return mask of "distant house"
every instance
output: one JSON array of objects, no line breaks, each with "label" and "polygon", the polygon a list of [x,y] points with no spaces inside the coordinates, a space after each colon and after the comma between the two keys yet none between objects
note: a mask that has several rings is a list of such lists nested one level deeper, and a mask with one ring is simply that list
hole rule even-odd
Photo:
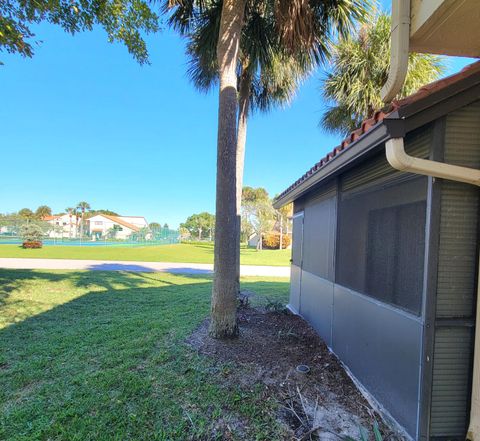
[{"label": "distant house", "polygon": [[48,234],[50,238],[74,238],[78,237],[78,228],[80,221],[80,217],[76,217],[75,215],[71,215],[66,214],[46,216],[41,220],[45,221],[51,225],[51,228]]},{"label": "distant house", "polygon": [[259,235],[256,233],[252,233],[248,238],[248,242],[247,242],[249,247],[257,247],[259,242]]},{"label": "distant house", "polygon": [[280,195],[273,204],[275,208],[294,202],[290,309],[307,319],[386,414],[395,420],[415,440],[465,440],[470,416],[470,402],[476,400],[472,360],[479,357],[475,343],[476,316],[480,318],[480,303],[477,299],[480,207],[480,61],[458,73],[433,83],[379,111]]},{"label": "distant house", "polygon": [[137,233],[143,228],[148,228],[148,223],[144,217],[138,216],[117,216],[102,214],[98,214],[88,219],[88,230],[92,238],[100,239],[107,238],[113,238],[125,240],[135,233]]}]

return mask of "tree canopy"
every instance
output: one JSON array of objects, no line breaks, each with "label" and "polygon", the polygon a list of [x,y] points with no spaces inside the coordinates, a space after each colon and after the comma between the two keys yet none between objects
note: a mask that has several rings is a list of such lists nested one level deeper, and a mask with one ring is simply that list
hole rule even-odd
[{"label": "tree canopy", "polygon": [[[344,135],[359,127],[362,121],[373,116],[374,112],[384,106],[380,94],[381,89],[388,76],[390,53],[390,39],[391,23],[389,14],[378,13],[365,23],[361,24],[355,32],[341,37],[332,50],[333,56],[330,70],[322,81],[321,86],[323,97],[330,106],[322,117],[320,124],[326,131]],[[410,95],[424,85],[438,78],[445,68],[440,57],[428,54],[409,53],[409,67],[405,82],[398,98]]]},{"label": "tree canopy", "polygon": [[207,212],[202,212],[200,213],[191,215],[187,218],[185,222],[180,224],[181,229],[187,229],[191,236],[196,238],[200,240],[208,238],[211,239],[215,223],[215,216]]},{"label": "tree canopy", "polygon": [[[246,9],[240,47],[238,65],[238,82],[247,81],[248,106],[250,110],[256,110],[267,111],[277,104],[282,105],[288,104],[293,97],[300,83],[313,68],[314,64],[311,54],[307,51],[292,54],[286,51],[276,33],[274,11],[270,8],[265,7],[265,2],[251,2]],[[200,10],[190,28],[187,52],[189,59],[188,73],[195,87],[201,91],[207,91],[218,85],[219,77],[216,49],[218,40],[222,2],[210,1],[208,6]]]},{"label": "tree canopy", "polygon": [[6,0],[0,2],[0,52],[17,53],[25,57],[32,57],[34,53],[34,46],[39,43],[31,26],[40,22],[45,21],[59,26],[67,32],[73,34],[83,31],[91,30],[98,25],[104,29],[110,42],[122,42],[139,63],[148,62],[148,54],[147,47],[142,34],[159,31],[159,17],[151,8],[149,2],[142,0],[102,0],[80,1],[53,0]]},{"label": "tree canopy", "polygon": [[155,231],[161,230],[162,227],[160,223],[156,222],[151,222],[149,225],[150,230]]},{"label": "tree canopy", "polygon": [[51,216],[52,215],[52,211],[50,207],[46,205],[42,205],[38,207],[35,212],[35,217],[39,219],[42,219],[47,216]]},{"label": "tree canopy", "polygon": [[262,240],[263,234],[271,230],[275,221],[275,212],[271,201],[267,191],[263,188],[244,187],[242,194],[242,220],[243,228],[255,233],[260,240],[258,242],[258,248],[262,248]]},{"label": "tree canopy", "polygon": [[18,215],[23,218],[28,219],[33,219],[35,215],[34,214],[32,210],[28,208],[23,208],[18,211]]},{"label": "tree canopy", "polygon": [[89,211],[85,216],[86,219],[88,219],[96,215],[102,214],[114,216],[119,216],[119,214],[111,210],[105,209],[97,209],[95,210],[89,210]]}]

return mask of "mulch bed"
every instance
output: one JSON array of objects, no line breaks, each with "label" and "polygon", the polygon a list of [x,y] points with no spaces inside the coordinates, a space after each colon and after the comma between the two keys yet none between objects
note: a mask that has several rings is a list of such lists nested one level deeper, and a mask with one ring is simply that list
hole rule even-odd
[{"label": "mulch bed", "polygon": [[[240,338],[225,341],[212,339],[208,334],[209,319],[205,321],[188,339],[188,343],[200,353],[208,356],[221,363],[232,363],[241,369],[234,369],[227,382],[248,387],[262,382],[280,404],[279,420],[289,427],[291,435],[288,439],[340,439],[336,434],[347,435],[358,438],[358,427],[363,425],[370,433],[374,421],[378,421],[381,432],[391,434],[390,430],[372,408],[357,388],[340,363],[310,325],[301,318],[285,311],[267,311],[246,306],[239,309]],[[310,369],[309,373],[303,374],[296,371],[297,365],[307,365]]]}]

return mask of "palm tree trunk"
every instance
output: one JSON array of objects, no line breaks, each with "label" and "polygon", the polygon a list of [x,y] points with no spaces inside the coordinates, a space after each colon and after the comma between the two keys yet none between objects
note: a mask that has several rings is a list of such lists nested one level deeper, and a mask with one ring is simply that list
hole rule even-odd
[{"label": "palm tree trunk", "polygon": [[83,238],[84,232],[84,216],[85,210],[86,209],[82,208],[81,220],[80,229],[80,237]]},{"label": "palm tree trunk", "polygon": [[237,78],[236,71],[236,66],[246,0],[225,0],[223,4],[217,50],[220,83],[217,148],[216,214],[214,261],[215,270],[212,293],[210,335],[216,338],[230,338],[238,335],[236,312],[238,285],[236,277],[236,250],[235,241],[237,226],[236,179]]},{"label": "palm tree trunk", "polygon": [[236,266],[236,273],[238,288],[240,290],[240,251],[241,229],[241,209],[243,180],[245,153],[248,113],[250,100],[251,77],[247,71],[249,65],[244,62],[243,71],[239,85],[239,108],[237,133],[236,156],[237,160],[236,169],[236,192],[237,214],[236,252],[237,259]]}]

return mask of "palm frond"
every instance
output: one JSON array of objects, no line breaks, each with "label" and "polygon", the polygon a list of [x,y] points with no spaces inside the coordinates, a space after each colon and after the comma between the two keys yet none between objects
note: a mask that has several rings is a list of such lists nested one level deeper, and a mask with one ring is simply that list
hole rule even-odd
[{"label": "palm frond", "polygon": [[319,124],[323,130],[329,133],[337,135],[345,136],[358,127],[358,119],[354,114],[345,107],[339,106],[331,107],[323,114]]},{"label": "palm frond", "polygon": [[[326,131],[340,133],[345,132],[347,127],[343,118],[339,118],[347,108],[352,120],[351,128],[353,124],[359,124],[363,119],[371,117],[376,110],[384,106],[380,94],[381,87],[387,80],[390,56],[390,18],[387,14],[376,13],[370,17],[368,22],[358,25],[354,33],[340,38],[332,48],[332,67],[322,80],[321,84],[323,99],[332,106],[319,123]],[[405,83],[398,97],[403,97],[412,93],[422,86],[438,78],[445,69],[442,60],[439,56],[420,54],[409,54],[409,67]],[[334,128],[338,122],[338,131]],[[332,110],[338,108],[337,113]]]},{"label": "palm frond", "polygon": [[195,30],[190,34],[187,46],[188,66],[187,73],[196,88],[202,91],[207,91],[217,84],[218,80],[218,67],[217,63],[216,50],[220,25],[222,1],[215,1],[210,3],[210,7],[197,15]]},{"label": "palm frond", "polygon": [[167,18],[168,25],[176,30],[182,35],[188,35],[191,31],[195,29],[197,20],[205,11],[209,9],[212,0],[161,0],[160,8],[162,12]]}]

